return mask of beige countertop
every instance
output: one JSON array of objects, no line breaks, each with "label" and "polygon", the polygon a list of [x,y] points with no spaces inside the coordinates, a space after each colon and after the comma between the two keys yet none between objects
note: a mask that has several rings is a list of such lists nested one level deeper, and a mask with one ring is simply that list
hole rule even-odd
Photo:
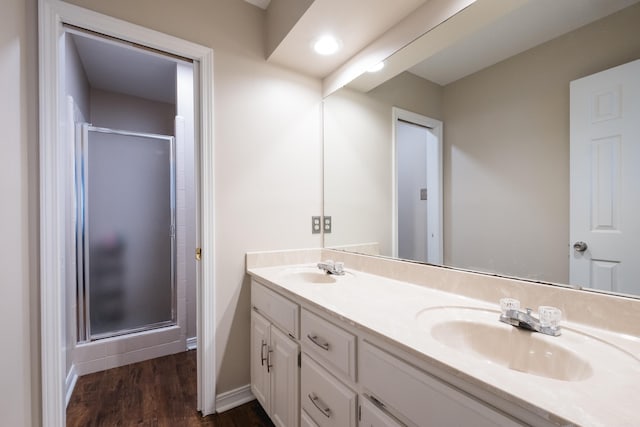
[{"label": "beige countertop", "polygon": [[[427,365],[436,367],[540,416],[557,425],[610,426],[640,426],[640,341],[638,337],[575,322],[562,321],[562,336],[554,337],[536,334],[535,339],[544,341],[587,363],[592,369],[588,372],[581,372],[578,380],[560,380],[518,371],[444,344],[432,336],[431,326],[448,320],[462,322],[467,321],[472,329],[475,322],[486,322],[491,325],[495,317],[495,328],[516,329],[498,321],[499,309],[498,300],[494,303],[432,288],[423,284],[415,284],[348,268],[345,276],[335,278],[334,283],[308,283],[289,273],[313,271],[315,264],[291,265],[247,268],[250,275],[285,295],[347,322],[421,358]],[[492,345],[510,345],[499,341]]]}]

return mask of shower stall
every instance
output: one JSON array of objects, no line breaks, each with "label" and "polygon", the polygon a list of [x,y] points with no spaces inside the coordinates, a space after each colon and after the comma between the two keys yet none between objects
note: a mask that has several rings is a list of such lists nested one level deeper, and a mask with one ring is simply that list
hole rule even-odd
[{"label": "shower stall", "polygon": [[175,146],[174,137],[102,128],[83,123],[78,129],[76,152],[76,244],[78,335],[78,342],[89,342],[116,336],[176,325],[176,207]]}]

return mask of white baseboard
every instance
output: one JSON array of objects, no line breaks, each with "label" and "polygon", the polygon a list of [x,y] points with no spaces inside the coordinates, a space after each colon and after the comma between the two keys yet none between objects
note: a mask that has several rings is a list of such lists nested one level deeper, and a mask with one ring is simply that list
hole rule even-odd
[{"label": "white baseboard", "polygon": [[186,338],[186,344],[187,350],[195,350],[197,347],[197,337]]},{"label": "white baseboard", "polygon": [[78,377],[76,370],[75,364],[72,365],[67,375],[65,383],[65,388],[66,392],[65,401],[66,402],[65,407],[69,404],[71,397],[77,381]]},{"label": "white baseboard", "polygon": [[255,399],[254,395],[252,393],[250,384],[216,395],[216,412],[220,413],[234,408]]}]

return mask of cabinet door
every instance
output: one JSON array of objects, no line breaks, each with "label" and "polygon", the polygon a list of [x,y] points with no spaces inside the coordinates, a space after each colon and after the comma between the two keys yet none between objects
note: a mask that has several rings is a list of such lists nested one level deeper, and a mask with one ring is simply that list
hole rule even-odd
[{"label": "cabinet door", "polygon": [[360,417],[359,427],[403,427],[400,423],[391,416],[378,408],[365,397],[361,398]]},{"label": "cabinet door", "polygon": [[299,370],[298,363],[299,345],[278,329],[272,325],[271,329],[269,357],[269,369],[271,377],[271,419],[277,427],[299,427],[299,400]]},{"label": "cabinet door", "polygon": [[270,324],[266,319],[256,312],[252,311],[251,316],[251,353],[250,360],[251,382],[251,389],[254,395],[268,414],[270,411],[270,392],[269,388],[270,382],[270,376],[267,370],[267,356],[268,352]]}]

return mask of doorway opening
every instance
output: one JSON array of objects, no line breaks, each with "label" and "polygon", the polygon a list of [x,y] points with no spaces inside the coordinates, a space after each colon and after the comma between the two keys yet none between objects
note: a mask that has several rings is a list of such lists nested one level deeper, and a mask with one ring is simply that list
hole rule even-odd
[{"label": "doorway opening", "polygon": [[[180,288],[181,250],[185,259],[193,260],[195,247],[202,248],[200,260],[193,269],[183,268],[185,278],[188,270],[195,279],[195,341],[197,346],[198,398],[197,407],[205,416],[215,412],[215,333],[213,260],[215,247],[212,228],[214,214],[213,155],[213,53],[211,49],[56,0],[39,0],[40,147],[40,263],[41,301],[42,419],[45,426],[65,426],[65,392],[71,393],[75,372],[67,363],[92,352],[102,355],[102,349],[90,348],[96,345],[131,348],[129,341],[123,344],[113,341],[159,332],[168,343],[152,346],[154,351],[177,345],[186,348],[186,321],[180,322],[188,310],[180,308],[180,300],[186,305],[186,291]],[[104,336],[85,331],[84,339],[78,344],[77,325],[70,329],[70,316],[76,323],[80,300],[75,299],[77,264],[75,235],[77,222],[75,175],[75,138],[77,128],[110,129],[107,133],[153,136],[168,135],[176,141],[175,176],[187,173],[180,170],[180,139],[192,138],[192,177],[183,181],[193,189],[193,245],[180,241],[180,217],[179,195],[175,206],[176,220],[166,236],[176,235],[175,249],[176,259],[174,272],[176,283],[169,306],[169,322],[142,322],[145,331],[121,335],[121,331],[132,332],[136,327],[109,327]],[[92,41],[97,37],[103,37],[109,47],[120,41],[128,53],[144,51],[148,58],[170,57],[174,80],[149,91],[161,95],[166,88],[180,92],[180,69],[191,67],[189,84],[184,85],[191,93],[191,99],[182,105],[177,96],[169,123],[155,115],[144,116],[149,120],[133,120],[132,109],[143,111],[163,109],[150,107],[155,100],[127,91],[94,86],[95,99],[76,95],[83,90],[67,79],[72,75],[66,69],[71,43]],[[105,75],[114,75],[134,63],[121,59],[101,67]],[[101,357],[91,369],[112,363],[121,355]],[[168,126],[169,131],[129,126],[143,122],[150,126]],[[90,305],[85,297],[82,303],[85,320],[90,317]],[[120,83],[139,90],[142,83],[130,85],[135,79],[123,79]],[[183,107],[191,111],[190,119],[180,111]],[[181,186],[177,178],[175,196],[180,194]],[[75,62],[87,68],[78,54]],[[75,101],[71,102],[68,91],[76,93]],[[134,350],[127,357],[140,357]],[[110,242],[118,246],[119,236]],[[130,364],[134,359],[121,361]],[[66,292],[70,285],[74,292]]]},{"label": "doorway opening", "polygon": [[443,264],[442,215],[442,122],[428,117],[393,107],[393,154],[394,158],[393,189],[393,256],[405,259],[436,264]]},{"label": "doorway opening", "polygon": [[[192,61],[152,51],[65,25],[64,39],[64,94],[67,100],[66,117],[68,141],[63,146],[64,155],[74,167],[65,168],[66,193],[65,220],[67,224],[65,302],[69,309],[66,319],[66,366],[68,374],[74,369],[77,376],[186,350],[188,341],[196,343],[196,261],[186,250],[196,248],[196,222],[194,114],[194,65]],[[144,332],[144,344],[134,334]],[[113,346],[113,340],[127,342],[120,346]],[[112,338],[109,344],[100,340]]]}]

